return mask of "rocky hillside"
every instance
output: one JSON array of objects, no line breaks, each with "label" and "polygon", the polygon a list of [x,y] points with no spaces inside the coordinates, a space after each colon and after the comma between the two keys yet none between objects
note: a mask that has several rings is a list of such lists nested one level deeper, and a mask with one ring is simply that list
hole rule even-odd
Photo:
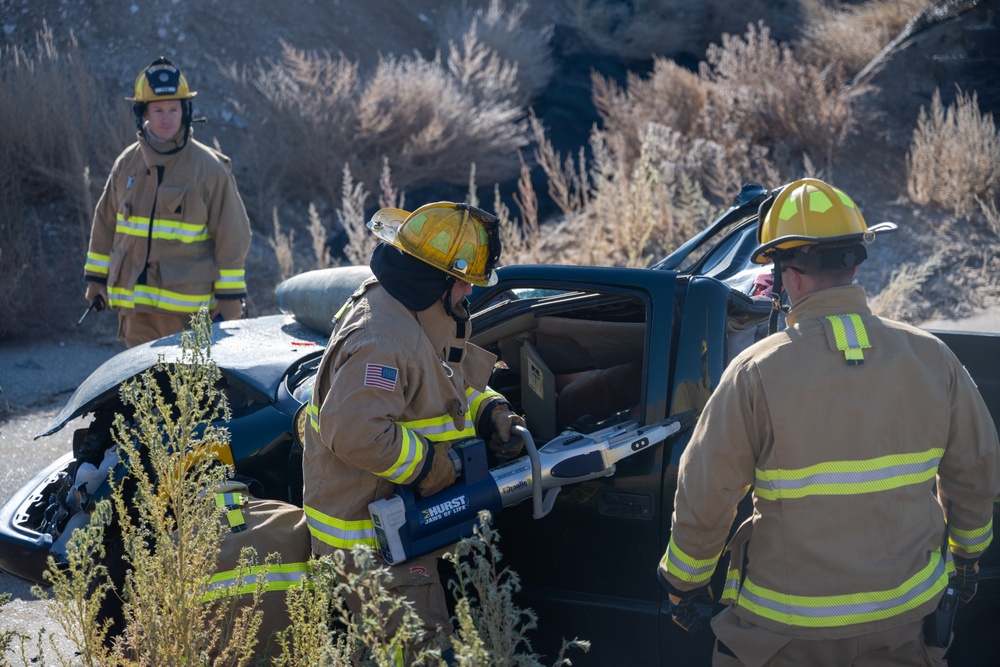
[{"label": "rocky hillside", "polygon": [[[201,140],[217,140],[239,169],[247,139],[260,129],[246,123],[222,67],[245,67],[279,57],[283,43],[308,51],[340,52],[370,68],[384,55],[419,52],[429,57],[461,36],[449,32],[455,5],[437,0],[297,0],[293,2],[146,0],[95,2],[88,0],[0,0],[3,34],[7,44],[30,44],[45,24],[52,29],[57,45],[75,40],[88,65],[122,92],[107,104],[121,104],[137,72],[157,56],[167,55],[180,65],[197,91],[196,114],[206,115],[208,122],[197,130]],[[900,263],[928,256],[944,243],[940,234],[927,232],[944,227],[960,235],[963,223],[938,212],[914,207],[905,199],[905,158],[920,108],[929,104],[934,90],[939,88],[946,103],[955,97],[955,86],[977,91],[981,109],[1000,113],[997,0],[941,2],[965,10],[959,17],[929,25],[891,51],[867,81],[875,87],[858,102],[867,119],[849,141],[833,172],[824,175],[859,200],[869,221],[895,220],[903,230],[866,266],[869,292],[883,288]],[[791,39],[804,16],[808,0],[681,0],[665,4],[631,0],[538,0],[528,9],[526,24],[531,30],[550,25],[553,70],[550,82],[531,104],[551,132],[556,148],[568,154],[585,145],[591,125],[599,120],[589,95],[592,70],[624,82],[627,72],[646,72],[654,52],[694,67],[710,43],[717,43],[724,32],[742,33],[750,21],[765,20],[777,39]],[[971,262],[962,254],[943,259],[937,274],[925,282],[912,318],[966,315],[1000,302],[1000,287],[992,276],[998,268],[986,252],[980,262]],[[266,239],[256,239],[253,262],[270,262]],[[256,301],[266,313],[268,284]],[[995,248],[993,239],[985,239],[984,249]]]}]

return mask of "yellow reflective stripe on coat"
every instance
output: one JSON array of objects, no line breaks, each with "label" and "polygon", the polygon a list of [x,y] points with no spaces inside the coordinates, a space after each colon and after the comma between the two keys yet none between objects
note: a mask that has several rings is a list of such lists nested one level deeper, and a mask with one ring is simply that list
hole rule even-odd
[{"label": "yellow reflective stripe on coat", "polygon": [[[309,419],[311,428],[318,433],[319,431],[319,409],[315,402],[312,399],[307,405],[306,411]],[[313,398],[316,398],[315,393]]]},{"label": "yellow reflective stripe on coat", "polygon": [[871,459],[827,462],[799,469],[756,469],[755,495],[763,499],[772,500],[802,498],[810,496],[839,495],[859,495],[889,490],[922,483],[934,479],[944,449],[937,448],[912,454],[890,455]]},{"label": "yellow reflective stripe on coat", "polygon": [[189,295],[144,285],[136,285],[133,290],[115,286],[108,286],[109,301],[111,306],[128,309],[132,309],[137,305],[147,305],[162,310],[180,313],[195,313],[202,307],[210,308],[212,304],[212,294]]},{"label": "yellow reflective stripe on coat", "polygon": [[159,240],[176,241],[187,243],[206,241],[212,238],[205,224],[196,224],[170,220],[154,219],[152,237]]},{"label": "yellow reflective stripe on coat", "polygon": [[245,274],[245,269],[220,269],[220,279],[214,282],[214,288],[216,291],[223,290],[237,290],[246,291]]},{"label": "yellow reflective stripe on coat", "polygon": [[401,427],[401,443],[400,452],[397,459],[391,467],[375,474],[395,483],[399,483],[413,475],[419,464],[423,462],[426,455],[426,445],[421,437],[408,428]]},{"label": "yellow reflective stripe on coat", "polygon": [[498,392],[489,388],[485,392],[480,392],[470,387],[466,391],[466,395],[470,407],[473,423],[478,423],[480,416],[479,411],[483,404],[496,399],[505,400],[503,396]]},{"label": "yellow reflective stripe on coat", "polygon": [[[178,221],[159,219],[154,219],[152,225],[152,238],[167,241],[178,241],[184,243],[203,242],[212,238],[204,224],[187,223]],[[116,232],[124,235],[144,237],[148,236],[150,232],[150,218],[140,216],[130,216],[127,220],[120,212],[117,216]]]},{"label": "yellow reflective stripe on coat", "polygon": [[475,436],[475,430],[468,410],[464,416],[466,426],[460,429],[456,427],[452,415],[447,415],[417,420],[397,422],[402,428],[413,431],[431,442],[441,442]]},{"label": "yellow reflective stripe on coat", "polygon": [[735,604],[759,616],[792,626],[816,628],[845,626],[893,618],[918,607],[931,599],[947,585],[948,571],[940,553],[931,551],[928,565],[898,586],[887,590],[862,592],[829,596],[811,596],[793,595],[768,589],[755,585],[748,576],[738,594]]},{"label": "yellow reflective stripe on coat", "polygon": [[349,521],[330,516],[312,507],[304,506],[303,509],[306,515],[309,530],[312,536],[321,542],[342,549],[350,549],[355,546],[364,544],[376,548],[377,544],[372,520]]},{"label": "yellow reflective stripe on coat", "polygon": [[992,518],[987,525],[977,529],[971,530],[962,530],[952,526],[950,530],[949,541],[950,548],[953,550],[957,548],[962,550],[970,554],[976,554],[985,551],[991,543],[993,535],[992,526],[993,522]]},{"label": "yellow reflective stripe on coat", "polygon": [[662,561],[667,572],[675,576],[680,580],[690,584],[703,585],[708,582],[714,571],[721,552],[712,558],[704,559],[696,559],[682,551],[676,544],[672,535]]},{"label": "yellow reflective stripe on coat", "polygon": [[105,255],[93,252],[88,252],[87,257],[87,261],[85,265],[85,271],[89,271],[96,274],[107,275],[109,271],[109,255]]},{"label": "yellow reflective stripe on coat", "polygon": [[864,361],[862,350],[871,348],[867,333],[860,316],[856,314],[848,314],[846,315],[833,315],[826,318],[831,323],[837,349],[844,353],[847,363],[851,365],[861,365]]},{"label": "yellow reflective stripe on coat", "polygon": [[242,579],[240,570],[231,570],[217,573],[209,579],[208,589],[201,599],[203,603],[220,598],[254,593],[262,576],[264,592],[275,591],[285,591],[304,584],[307,588],[311,586],[307,578],[312,569],[307,561],[298,563],[261,565],[252,567],[242,572]]}]

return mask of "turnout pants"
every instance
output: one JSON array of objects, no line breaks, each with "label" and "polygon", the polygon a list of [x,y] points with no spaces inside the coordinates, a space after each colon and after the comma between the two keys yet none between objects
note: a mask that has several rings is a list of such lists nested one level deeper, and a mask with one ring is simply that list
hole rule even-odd
[{"label": "turnout pants", "polygon": [[713,655],[713,667],[799,667],[806,665],[813,667],[881,667],[896,666],[943,667],[947,665],[944,656],[946,649],[929,647],[924,643],[922,619],[905,625],[853,637],[827,640],[808,640],[789,637],[751,624],[733,615],[727,608],[713,619],[712,627],[717,639]]}]

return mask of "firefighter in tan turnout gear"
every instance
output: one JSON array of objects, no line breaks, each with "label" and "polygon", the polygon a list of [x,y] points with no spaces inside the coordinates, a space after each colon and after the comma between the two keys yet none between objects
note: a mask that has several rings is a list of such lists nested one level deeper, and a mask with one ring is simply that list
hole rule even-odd
[{"label": "firefighter in tan turnout gear", "polygon": [[108,304],[119,314],[119,336],[129,347],[188,329],[191,315],[203,307],[210,308],[212,320],[242,319],[246,292],[244,262],[251,240],[249,221],[232,172],[229,158],[192,138],[192,100],[195,95],[182,72],[168,60],[161,57],[139,73],[131,100],[138,128],[137,141],[125,149],[116,160],[95,211],[85,271],[88,286],[85,298],[99,310]]},{"label": "firefighter in tan turnout gear", "polygon": [[[496,357],[468,342],[470,327],[467,297],[475,285],[495,284],[494,269],[501,251],[497,218],[470,205],[438,201],[409,213],[398,209],[380,209],[367,226],[382,239],[369,261],[375,278],[364,283],[341,310],[317,374],[316,384],[308,410],[303,464],[304,502],[315,555],[323,555],[360,545],[377,546],[367,505],[392,494],[395,485],[406,485],[427,497],[452,484],[457,479],[451,443],[478,434],[498,454],[507,442],[507,457],[517,456],[518,448],[511,440],[511,426],[525,423],[501,395],[486,386]],[[437,568],[438,552],[391,567],[393,589],[411,600],[425,627],[423,647],[434,646],[440,636],[446,652],[452,628]]]},{"label": "firefighter in tan turnout gear", "polygon": [[720,601],[728,607],[710,622],[715,635],[714,665],[942,665],[950,630],[935,631],[936,622],[948,616],[936,610],[950,583],[959,605],[969,601],[976,591],[977,561],[992,540],[993,499],[1000,493],[1000,454],[996,428],[974,382],[952,352],[937,338],[911,326],[873,316],[862,287],[852,284],[857,265],[867,257],[866,245],[881,233],[896,229],[891,222],[869,228],[854,202],[841,191],[815,178],[798,180],[777,191],[761,206],[754,262],[774,261],[775,293],[784,285],[791,303],[786,328],[749,347],[728,365],[682,455],[670,542],[658,568],[676,623],[695,632],[707,623],[712,594],[708,586],[742,498],[753,488],[754,513],[736,532],[728,544],[728,570]]}]

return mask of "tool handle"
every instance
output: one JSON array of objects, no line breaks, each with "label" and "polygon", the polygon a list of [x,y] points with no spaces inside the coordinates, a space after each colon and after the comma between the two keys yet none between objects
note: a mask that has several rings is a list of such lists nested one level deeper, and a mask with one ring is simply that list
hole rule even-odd
[{"label": "tool handle", "polygon": [[81,325],[90,313],[92,311],[100,312],[104,310],[105,304],[103,297],[99,294],[94,297],[94,298],[84,313],[77,322],[77,326]]}]

